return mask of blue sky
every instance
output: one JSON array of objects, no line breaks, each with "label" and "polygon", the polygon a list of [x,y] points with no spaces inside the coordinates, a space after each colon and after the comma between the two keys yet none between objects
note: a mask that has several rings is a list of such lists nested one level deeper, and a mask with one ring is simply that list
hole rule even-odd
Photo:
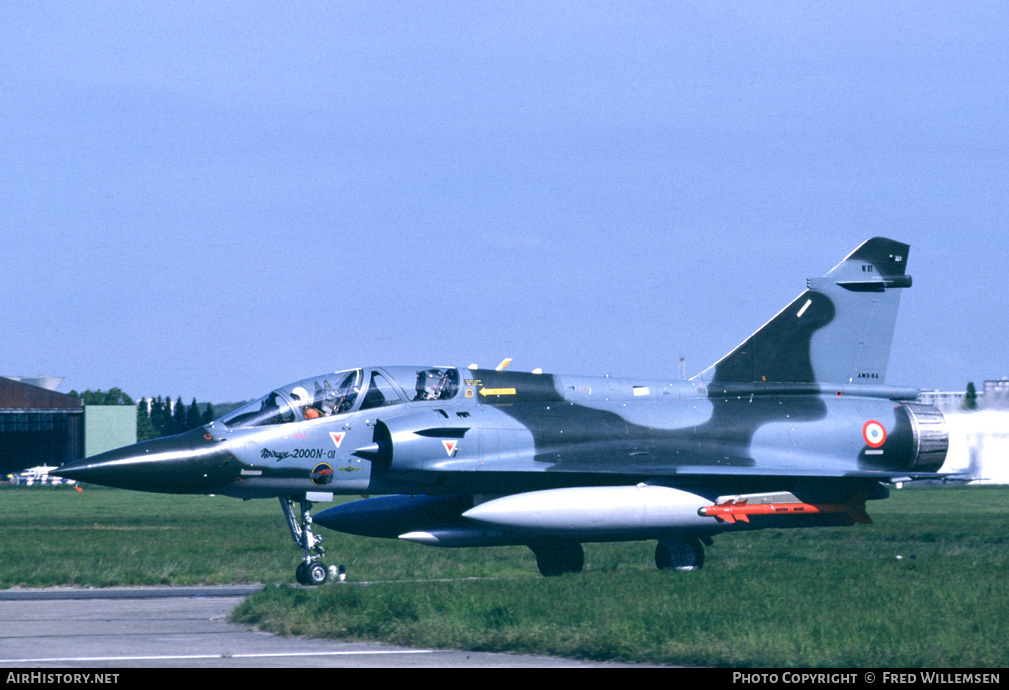
[{"label": "blue sky", "polygon": [[589,2],[73,3],[16,1],[0,4],[0,182],[2,374],[66,376],[62,390],[119,386],[130,393],[223,401],[254,397],[274,386],[325,371],[372,364],[477,363],[567,373],[675,377],[682,354],[690,376],[725,354],[866,238],[882,234],[911,244],[908,268],[916,283],[903,297],[887,382],[959,389],[968,381],[1009,375],[1006,347],[1009,275],[1009,8],[1000,3],[715,3]]}]

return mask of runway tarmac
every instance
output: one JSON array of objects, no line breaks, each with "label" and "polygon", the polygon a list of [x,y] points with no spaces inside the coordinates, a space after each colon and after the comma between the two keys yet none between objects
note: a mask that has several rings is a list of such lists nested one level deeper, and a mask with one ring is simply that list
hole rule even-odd
[{"label": "runway tarmac", "polygon": [[229,623],[226,616],[246,596],[260,589],[261,585],[212,587],[152,587],[89,589],[66,588],[0,591],[0,669],[39,667],[126,668],[147,667],[604,667],[620,666],[535,656],[401,648],[387,645],[286,638]]}]

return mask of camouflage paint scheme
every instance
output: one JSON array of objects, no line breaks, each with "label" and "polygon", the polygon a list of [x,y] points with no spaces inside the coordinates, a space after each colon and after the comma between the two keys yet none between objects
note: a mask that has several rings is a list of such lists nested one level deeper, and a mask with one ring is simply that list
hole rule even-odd
[{"label": "camouflage paint scheme", "polygon": [[[311,503],[341,494],[384,495],[336,506],[313,516],[316,523],[353,534],[404,539],[437,546],[530,545],[545,575],[580,570],[582,541],[658,539],[658,567],[695,568],[704,560],[700,541],[727,530],[850,524],[867,521],[863,502],[889,495],[881,482],[934,478],[945,457],[948,438],[941,413],[915,401],[918,389],[886,387],[884,381],[901,291],[912,284],[905,272],[909,245],[882,238],[867,240],[825,276],[807,280],[807,290],[729,354],[689,381],[567,376],[460,367],[376,367],[324,374],[279,389],[240,410],[188,434],[145,442],[66,465],[58,472],[68,478],[144,491],[223,494],[241,498],[281,497],[295,540],[307,553],[297,578],[308,585],[326,580],[325,572],[303,573],[321,559],[320,538],[312,534]],[[735,521],[702,515],[705,506],[791,504],[788,514],[753,514]],[[293,515],[293,501],[302,501],[302,523]]]}]

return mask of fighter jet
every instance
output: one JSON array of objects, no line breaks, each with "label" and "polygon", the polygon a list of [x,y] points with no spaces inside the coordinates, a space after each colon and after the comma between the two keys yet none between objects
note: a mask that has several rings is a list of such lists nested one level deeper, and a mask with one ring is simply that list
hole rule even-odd
[{"label": "fighter jet", "polygon": [[[306,585],[319,585],[330,577],[315,524],[341,532],[446,547],[526,545],[534,552],[540,572],[547,576],[582,571],[585,542],[656,540],[655,562],[659,569],[692,570],[702,567],[705,546],[721,533],[769,528],[836,526],[870,522],[865,503],[889,496],[885,483],[937,478],[949,444],[944,417],[935,407],[917,403],[918,389],[889,387],[884,382],[901,291],[912,286],[906,271],[909,246],[883,237],[867,240],[822,277],[810,278],[804,292],[731,352],[690,380],[570,376],[451,365],[363,367],[313,376],[282,387],[195,431],[145,442],[64,465],[57,474],[79,481],[152,492],[221,494],[241,498],[278,498],[296,544],[304,551],[295,579]],[[313,505],[341,495],[377,496],[343,503],[312,515]]]}]

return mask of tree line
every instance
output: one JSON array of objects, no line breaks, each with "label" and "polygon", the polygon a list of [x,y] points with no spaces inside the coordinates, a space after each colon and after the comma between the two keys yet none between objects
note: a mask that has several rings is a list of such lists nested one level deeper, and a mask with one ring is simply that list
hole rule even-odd
[{"label": "tree line", "polygon": [[157,398],[139,401],[137,405],[137,427],[138,441],[183,433],[214,421],[215,415],[213,405],[208,402],[202,411],[194,397],[189,407],[185,404],[180,395],[173,406],[170,397],[163,399],[160,395]]},{"label": "tree line", "polygon": [[194,397],[188,407],[179,396],[173,405],[170,397],[142,398],[136,402],[127,394],[118,388],[112,388],[107,391],[95,391],[87,390],[82,393],[72,390],[68,394],[82,399],[85,405],[135,405],[137,412],[137,440],[141,441],[178,434],[200,427],[214,420],[215,414],[212,403],[206,403],[202,410]]}]

